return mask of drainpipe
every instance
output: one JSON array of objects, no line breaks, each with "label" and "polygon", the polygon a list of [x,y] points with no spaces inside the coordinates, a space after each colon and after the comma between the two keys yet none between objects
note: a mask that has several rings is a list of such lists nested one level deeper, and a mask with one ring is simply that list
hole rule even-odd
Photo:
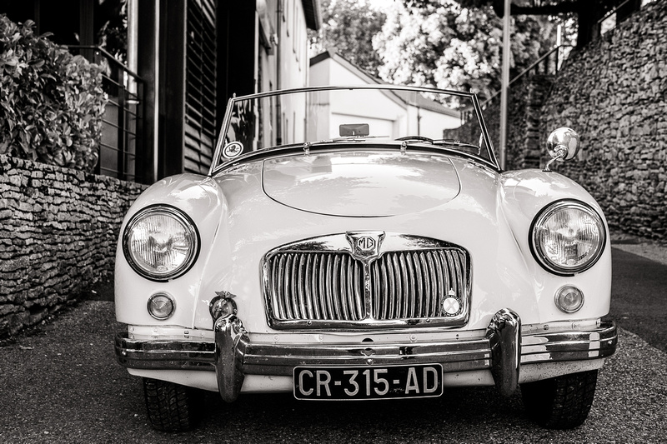
[{"label": "drainpipe", "polygon": [[158,181],[158,164],[160,152],[159,147],[159,127],[160,115],[159,111],[160,107],[159,99],[160,95],[159,85],[160,74],[159,70],[160,64],[160,28],[162,24],[160,21],[160,0],[154,0],[155,14],[154,44],[155,48],[154,55],[154,77],[153,81],[154,95],[153,122],[154,126],[153,133],[153,153],[152,176],[154,181]]},{"label": "drainpipe", "polygon": [[500,155],[500,166],[503,171],[506,167],[507,129],[508,113],[508,92],[510,60],[510,30],[511,22],[510,17],[511,9],[511,0],[504,0],[503,33],[502,71],[501,92],[500,127],[499,153]]},{"label": "drainpipe", "polygon": [[[128,0],[127,5],[127,56],[128,68],[135,73],[138,72],[138,21],[139,15],[138,0]],[[136,94],[137,92],[137,85],[134,77],[129,77],[129,89],[131,93]]]},{"label": "drainpipe", "polygon": [[[277,3],[276,16],[277,20],[276,59],[276,89],[281,89],[281,58],[282,22],[283,0],[278,0]],[[276,145],[282,145],[282,113],[281,100],[280,96],[276,96]]]}]

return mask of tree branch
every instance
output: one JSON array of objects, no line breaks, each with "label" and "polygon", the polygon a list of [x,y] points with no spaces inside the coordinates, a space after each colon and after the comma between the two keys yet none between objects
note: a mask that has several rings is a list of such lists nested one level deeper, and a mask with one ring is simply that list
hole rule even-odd
[{"label": "tree branch", "polygon": [[[534,6],[521,6],[511,3],[511,15],[555,15],[565,13],[576,13],[579,11],[581,0],[574,0],[570,1],[565,1],[554,4],[532,7]],[[497,16],[502,18],[504,14],[504,0],[492,0],[493,4],[493,9]]]}]

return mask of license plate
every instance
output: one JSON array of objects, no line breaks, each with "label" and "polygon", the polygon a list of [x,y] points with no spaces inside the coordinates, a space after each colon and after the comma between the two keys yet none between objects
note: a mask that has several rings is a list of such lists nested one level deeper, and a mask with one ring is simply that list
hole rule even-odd
[{"label": "license plate", "polygon": [[442,375],[442,364],[418,364],[416,365],[400,365],[381,367],[358,367],[338,366],[322,367],[316,366],[310,367],[295,367],[294,372],[294,396],[301,400],[355,400],[436,397],[441,396],[443,392]]}]

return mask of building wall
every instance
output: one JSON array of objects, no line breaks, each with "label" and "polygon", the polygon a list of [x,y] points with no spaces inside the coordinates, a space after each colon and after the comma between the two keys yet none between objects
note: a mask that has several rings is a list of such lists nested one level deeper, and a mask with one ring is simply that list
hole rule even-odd
[{"label": "building wall", "polygon": [[304,87],[308,82],[308,47],[307,30],[303,6],[301,0],[283,0],[284,5],[283,10],[281,44],[282,55],[281,62],[282,75],[280,89]]},{"label": "building wall", "polygon": [[601,204],[612,227],[636,234],[665,239],[667,230],[667,116],[667,1],[650,3],[621,24],[608,36],[576,53],[571,54],[567,64],[561,72],[545,104],[541,133],[544,141],[548,132],[559,126],[568,126],[580,133],[584,151],[578,160],[557,165],[555,170],[576,180],[592,193]]},{"label": "building wall", "polygon": [[[254,92],[264,92],[273,90],[305,87],[308,83],[308,63],[307,50],[308,42],[306,21],[302,0],[282,0],[280,13],[278,0],[267,0],[257,2],[256,18],[257,36],[255,43],[256,64],[254,74],[256,87]],[[273,122],[270,126],[256,129],[262,132],[263,146],[273,145],[280,134],[282,144],[303,140],[305,132],[305,121],[306,113],[305,102],[285,100],[280,103],[279,111],[275,100],[269,105],[267,101],[259,112],[263,114],[263,122]]]},{"label": "building wall", "polygon": [[[392,138],[409,135],[420,135],[437,139],[442,138],[442,131],[446,128],[454,128],[460,125],[460,119],[426,109],[410,106],[390,92],[383,93],[376,90],[358,91],[347,94],[342,93],[332,94],[325,92],[319,93],[323,98],[320,102],[329,104],[328,109],[319,108],[320,114],[327,114],[328,128],[322,123],[325,119],[319,118],[318,136],[312,138],[320,140],[338,137],[339,124],[369,123],[371,134],[386,136]],[[309,86],[321,86],[334,85],[339,86],[374,85],[375,81],[352,65],[338,56],[334,55],[317,61],[310,68]]]},{"label": "building wall", "polygon": [[146,186],[99,175],[87,175],[82,172],[0,155],[0,338],[14,333],[27,326],[37,324],[51,314],[79,298],[82,291],[101,279],[111,276],[114,266],[115,249],[121,223],[128,208]]}]

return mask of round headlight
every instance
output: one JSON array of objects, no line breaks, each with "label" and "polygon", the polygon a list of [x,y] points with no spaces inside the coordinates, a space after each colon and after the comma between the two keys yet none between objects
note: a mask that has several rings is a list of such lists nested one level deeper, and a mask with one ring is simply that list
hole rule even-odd
[{"label": "round headlight", "polygon": [[570,275],[585,271],[594,265],[601,255],[606,241],[606,233],[602,219],[596,211],[582,202],[569,200],[563,200],[546,207],[534,220],[531,232],[531,248],[534,256],[543,267],[553,273],[561,275]]},{"label": "round headlight", "polygon": [[123,240],[123,250],[129,265],[139,274],[149,279],[157,281],[164,281],[178,277],[188,271],[195,261],[199,251],[199,235],[193,222],[186,214],[174,207],[165,205],[155,205],[147,207],[134,215],[125,228]]}]

